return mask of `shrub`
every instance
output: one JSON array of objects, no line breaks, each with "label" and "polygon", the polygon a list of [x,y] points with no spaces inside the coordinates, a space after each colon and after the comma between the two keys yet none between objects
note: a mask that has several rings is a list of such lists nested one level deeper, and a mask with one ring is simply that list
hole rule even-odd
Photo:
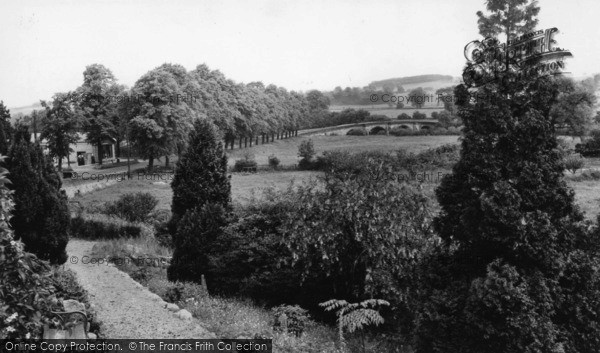
[{"label": "shrub", "polygon": [[414,135],[414,133],[412,129],[399,127],[395,127],[390,130],[390,135],[397,136],[407,136]]},{"label": "shrub", "polygon": [[346,135],[351,136],[366,136],[368,135],[368,131],[366,129],[362,128],[356,128],[349,130],[346,134]]},{"label": "shrub", "polygon": [[248,150],[243,153],[243,158],[239,160],[236,160],[234,167],[234,171],[239,172],[248,171],[248,170],[252,171],[256,171],[257,165],[253,152],[249,150]]},{"label": "shrub", "polygon": [[387,115],[379,114],[373,114],[375,115],[371,115],[369,120],[374,121],[386,121],[391,120]]},{"label": "shrub", "polygon": [[[171,281],[180,281],[199,282],[202,275],[207,273],[209,269],[209,255],[214,242],[220,237],[227,222],[227,216],[225,208],[220,204],[207,203],[203,206],[189,211],[183,217],[178,224],[177,230],[172,239],[174,248],[173,258],[168,269],[168,279]],[[207,275],[207,279],[211,278]]]},{"label": "shrub", "polygon": [[565,165],[566,169],[570,171],[574,174],[578,171],[576,170],[582,169],[585,165],[585,160],[581,155],[577,154],[573,154],[566,157],[565,161]]},{"label": "shrub", "polygon": [[100,239],[137,238],[145,232],[150,232],[140,224],[134,224],[113,216],[109,216],[98,214],[80,214],[71,220],[71,231],[74,238],[87,239],[93,240]]},{"label": "shrub", "polygon": [[314,144],[312,140],[310,138],[309,140],[305,140],[300,143],[298,150],[298,157],[305,159],[309,161],[314,157],[316,153],[314,148]]},{"label": "shrub", "polygon": [[154,209],[158,203],[158,199],[149,193],[139,192],[134,193],[128,193],[121,195],[117,201],[109,203],[105,206],[105,214],[112,215],[122,218],[131,222],[143,222],[147,220],[148,216]]},{"label": "shrub", "polygon": [[256,171],[257,169],[257,162],[254,160],[241,159],[236,161],[234,165],[234,171],[238,172],[251,171]]},{"label": "shrub", "polygon": [[575,145],[575,152],[580,154],[585,157],[600,157],[600,130],[592,130],[590,133],[590,138],[583,143]]},{"label": "shrub", "polygon": [[581,181],[596,180],[600,180],[600,171],[598,170],[584,170],[580,175],[571,177],[571,180],[578,182]]},{"label": "shrub", "polygon": [[[286,331],[294,334],[298,337],[300,337],[308,324],[310,323],[310,317],[307,310],[304,309],[297,305],[282,305],[272,308],[272,312],[275,319],[274,331]],[[278,319],[285,315],[286,323],[281,323]],[[281,327],[285,324],[286,327]]]},{"label": "shrub", "polygon": [[419,111],[415,111],[414,113],[413,111],[412,119],[426,119],[427,117],[428,116],[424,113],[420,113]]},{"label": "shrub", "polygon": [[[43,325],[49,322],[50,311],[59,309],[49,267],[47,263],[38,259],[35,255],[24,251],[22,242],[14,239],[9,223],[14,205],[11,196],[11,191],[5,186],[9,182],[6,169],[0,166],[0,295],[0,339],[6,339],[41,338]],[[4,156],[0,156],[0,162],[4,160]]]},{"label": "shrub", "polygon": [[369,299],[359,303],[349,303],[344,300],[339,300],[333,299],[326,302],[318,304],[326,311],[336,311],[338,330],[338,336],[341,347],[345,346],[344,330],[350,333],[360,330],[363,335],[362,344],[362,350],[365,351],[364,338],[364,334],[362,330],[367,326],[372,325],[378,326],[384,323],[384,319],[376,309],[379,306],[388,306],[391,304],[385,300],[375,299]]},{"label": "shrub", "polygon": [[54,264],[63,264],[67,258],[65,249],[68,241],[70,217],[67,202],[67,197],[61,190],[61,180],[48,157],[44,156],[39,145],[32,144],[26,139],[29,134],[25,131],[12,145],[6,165],[11,170],[12,182],[10,188],[14,190],[15,214],[11,222],[15,232],[15,239],[21,239],[25,245],[25,250],[33,253],[43,260],[47,260]]},{"label": "shrub", "polygon": [[199,119],[194,124],[194,128],[190,134],[188,148],[180,160],[178,160],[174,179],[171,184],[173,190],[172,213],[172,221],[171,230],[174,230],[176,222],[189,210],[196,208],[202,208],[207,202],[219,204],[228,209],[231,201],[231,189],[230,180],[227,174],[227,157],[224,152],[220,137],[216,128],[209,120]]},{"label": "shrub", "polygon": [[[430,229],[431,205],[427,196],[414,186],[396,182],[383,163],[366,159],[367,166],[357,173],[334,172],[325,176],[322,184],[314,183],[299,187],[294,197],[294,210],[286,219],[280,230],[284,237],[282,242],[289,247],[296,270],[308,277],[317,273],[325,278],[327,283],[320,288],[318,293],[310,293],[311,302],[307,307],[314,307],[316,300],[324,301],[336,294],[340,299],[359,301],[375,296],[389,298],[397,318],[403,307],[399,293],[409,290],[410,284],[417,279],[411,276],[419,260],[427,255],[436,243],[436,238]],[[311,283],[307,279],[302,283]]]},{"label": "shrub", "polygon": [[300,170],[310,170],[314,168],[313,163],[313,158],[316,153],[314,147],[313,141],[309,139],[310,140],[305,140],[300,143],[298,150],[298,155],[301,159],[298,166]]},{"label": "shrub", "polygon": [[[563,180],[564,167],[562,155],[558,148],[554,124],[548,119],[549,109],[560,91],[559,82],[547,77],[514,80],[514,72],[506,71],[503,79],[472,90],[461,84],[455,90],[459,116],[465,124],[461,156],[451,175],[445,177],[436,192],[441,209],[433,224],[443,243],[423,264],[417,299],[416,352],[591,352],[600,350],[600,319],[595,312],[600,302],[598,268],[598,237],[591,235],[579,209],[574,203],[574,194]],[[491,97],[475,103],[473,97]]]},{"label": "shrub", "polygon": [[411,119],[410,115],[409,115],[406,113],[402,113],[398,115],[397,119],[402,120],[407,120]]},{"label": "shrub", "polygon": [[274,155],[270,155],[268,158],[268,162],[270,167],[274,169],[277,169],[278,165],[279,167],[280,162],[279,158],[278,158]]}]

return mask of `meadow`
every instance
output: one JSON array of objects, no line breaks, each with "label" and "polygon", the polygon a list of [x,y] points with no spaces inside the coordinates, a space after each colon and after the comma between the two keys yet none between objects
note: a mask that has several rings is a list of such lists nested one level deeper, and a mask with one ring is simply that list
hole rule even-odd
[{"label": "meadow", "polygon": [[234,166],[235,160],[243,158],[246,153],[251,152],[259,165],[268,165],[268,156],[273,155],[280,159],[281,165],[293,165],[297,164],[299,160],[298,153],[298,145],[304,140],[312,139],[317,156],[325,151],[340,150],[347,150],[352,152],[373,151],[377,150],[386,151],[394,151],[402,149],[415,153],[431,148],[437,147],[446,144],[458,142],[458,136],[384,136],[380,135],[366,136],[353,136],[329,135],[327,136],[319,135],[317,136],[300,136],[293,138],[282,140],[278,140],[269,144],[255,146],[247,149],[236,149],[227,151],[229,159],[229,165]]},{"label": "meadow", "polygon": [[[400,137],[388,136],[314,136],[292,138],[284,140],[278,140],[272,143],[245,149],[228,151],[229,164],[233,165],[237,159],[243,158],[244,154],[250,152],[254,154],[258,165],[268,165],[268,155],[276,155],[280,160],[282,166],[292,166],[297,164],[299,159],[297,153],[298,146],[303,140],[312,139],[318,156],[324,151],[339,150],[346,150],[354,152],[381,150],[392,152],[401,149],[416,153],[450,143],[458,143],[459,138],[455,136],[404,136]],[[244,203],[253,196],[259,196],[266,188],[285,189],[292,183],[301,183],[322,173],[314,171],[283,170],[279,171],[265,171],[258,173],[231,173],[232,195],[233,202]],[[169,183],[165,182],[139,179],[135,177],[131,180],[124,180],[106,188],[76,197],[72,200],[80,203],[85,207],[103,204],[108,201],[114,201],[121,195],[125,193],[141,191],[149,192],[158,198],[159,203],[156,209],[170,210],[172,191]],[[565,172],[565,178],[569,186],[574,189],[577,203],[585,213],[587,219],[595,219],[600,212],[600,180],[588,180],[578,181],[576,177],[582,173],[580,171],[573,175],[569,172]],[[424,188],[433,196],[435,187],[439,182],[436,170],[433,179],[424,183]],[[586,169],[595,169],[600,168],[600,158],[591,158],[586,161]],[[442,170],[444,174],[451,170]]]}]

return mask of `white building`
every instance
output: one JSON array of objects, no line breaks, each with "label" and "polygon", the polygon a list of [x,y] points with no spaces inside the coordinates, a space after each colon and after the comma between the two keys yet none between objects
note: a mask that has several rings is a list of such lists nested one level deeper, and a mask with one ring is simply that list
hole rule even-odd
[{"label": "white building", "polygon": [[[98,163],[98,159],[99,153],[97,145],[88,143],[86,140],[86,135],[83,133],[77,133],[78,139],[76,143],[71,144],[72,151],[69,157],[69,159],[72,165],[85,165]],[[116,161],[115,148],[115,140],[111,138],[107,138],[103,142],[100,150],[103,154],[103,163],[110,163]],[[37,139],[45,153],[48,153],[47,140],[39,140],[40,133],[37,134]],[[36,139],[32,133],[31,140],[33,143]],[[63,159],[63,166],[67,164],[67,159]]]}]

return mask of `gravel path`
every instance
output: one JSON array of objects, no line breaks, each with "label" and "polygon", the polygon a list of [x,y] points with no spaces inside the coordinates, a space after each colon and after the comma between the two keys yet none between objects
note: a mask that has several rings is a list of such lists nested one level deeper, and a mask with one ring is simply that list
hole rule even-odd
[{"label": "gravel path", "polygon": [[[96,310],[98,318],[104,326],[103,337],[114,339],[121,338],[134,339],[153,338],[157,339],[178,338],[213,338],[212,334],[202,327],[196,319],[185,321],[175,317],[173,313],[165,308],[166,303],[157,295],[151,292],[112,265],[95,265],[82,263],[82,257],[90,254],[94,242],[73,239],[68,242],[67,251],[69,258],[65,266],[76,273],[79,283],[89,294],[89,300]],[[74,259],[78,260],[76,264],[72,263]]]}]

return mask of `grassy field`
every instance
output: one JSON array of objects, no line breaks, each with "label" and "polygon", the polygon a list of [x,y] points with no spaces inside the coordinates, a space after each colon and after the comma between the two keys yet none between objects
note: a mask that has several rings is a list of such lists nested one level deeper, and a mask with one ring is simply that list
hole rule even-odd
[{"label": "grassy field", "polygon": [[[172,198],[172,190],[170,184],[163,182],[155,182],[143,180],[139,180],[135,178],[131,180],[125,180],[108,187],[73,198],[72,201],[77,201],[84,207],[88,209],[95,206],[100,206],[107,202],[117,200],[121,194],[136,192],[148,192],[155,196],[159,201],[156,210],[163,209],[170,210]],[[261,190],[271,187],[279,189],[285,189],[293,182],[298,183],[320,174],[318,172],[306,171],[293,171],[291,172],[272,172],[256,174],[245,174],[233,173],[231,178],[233,202],[238,202],[243,203],[253,196],[260,196]]]},{"label": "grassy field", "polygon": [[[417,152],[449,143],[457,143],[458,136],[406,136],[402,137],[384,136],[312,136],[317,154],[330,150],[370,151],[375,150],[393,151],[403,148],[412,152]],[[262,190],[268,187],[284,189],[292,182],[299,183],[319,174],[318,172],[300,171],[289,171],[285,172],[262,172],[258,174],[252,174],[232,173],[232,195],[233,201],[243,203],[249,199],[252,195],[259,196]],[[108,201],[114,201],[122,194],[130,192],[146,191],[152,193],[159,201],[157,209],[170,209],[172,191],[169,183],[139,180],[134,176],[133,180],[119,182],[112,186],[73,198],[84,206],[101,205]],[[259,164],[267,164],[268,155],[274,154],[281,160],[282,165],[293,165],[298,163],[297,148],[299,142],[309,137],[298,137],[242,150],[236,150],[229,152],[229,160],[230,166],[247,151],[255,153],[256,159]],[[600,212],[600,181],[572,181],[570,173],[566,177],[568,185],[573,188],[576,194],[576,201],[589,219],[595,219]],[[433,197],[433,190],[438,183],[437,173],[433,173],[432,181],[426,183],[425,188]],[[600,169],[600,158],[587,159],[586,168]]]},{"label": "grassy field", "polygon": [[298,146],[303,140],[312,139],[314,144],[315,150],[318,156],[324,151],[337,150],[348,150],[353,152],[381,150],[386,151],[395,151],[399,149],[405,149],[411,152],[418,152],[430,148],[450,143],[457,143],[459,136],[387,136],[375,135],[373,136],[325,136],[297,137],[284,140],[278,140],[272,143],[245,149],[228,151],[229,161],[229,165],[234,165],[235,160],[243,158],[244,154],[248,151],[253,153],[258,164],[268,164],[268,156],[273,155],[280,159],[281,165],[294,165],[298,163],[299,159],[297,155],[298,151]]}]

